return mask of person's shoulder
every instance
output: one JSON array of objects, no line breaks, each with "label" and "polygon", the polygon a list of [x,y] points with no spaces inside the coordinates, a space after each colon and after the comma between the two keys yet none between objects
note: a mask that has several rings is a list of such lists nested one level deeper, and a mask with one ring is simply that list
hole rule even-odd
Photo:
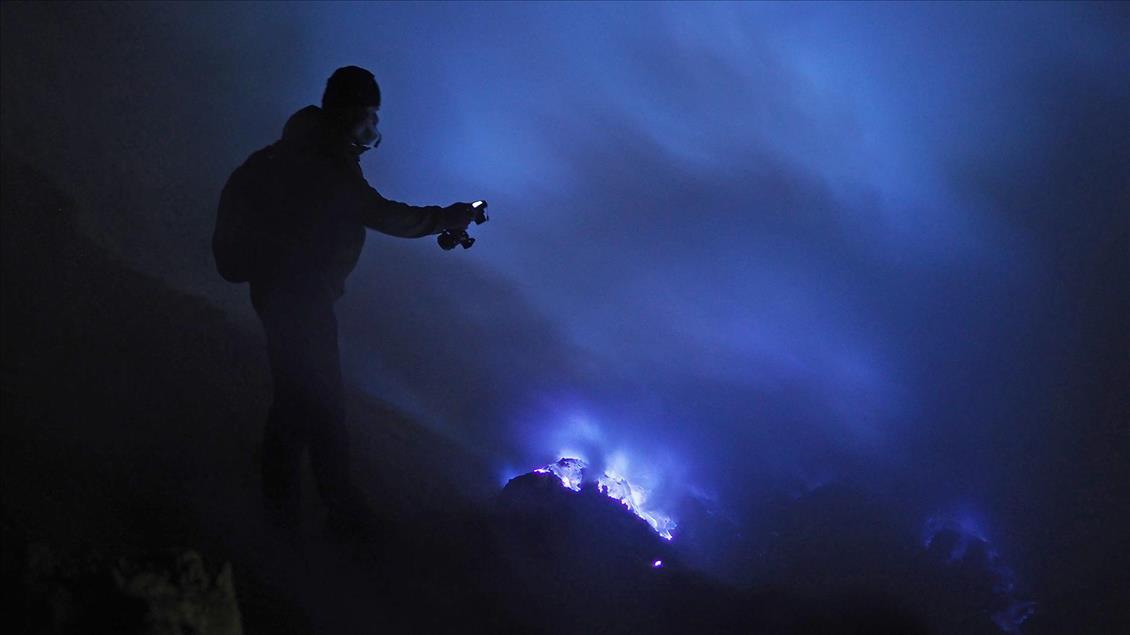
[{"label": "person's shoulder", "polygon": [[324,140],[327,134],[327,124],[323,110],[316,105],[309,105],[298,110],[289,117],[282,131],[281,142],[301,146],[316,144]]},{"label": "person's shoulder", "polygon": [[297,126],[321,126],[325,113],[321,108],[315,105],[308,105],[297,110],[289,116],[284,127],[284,136],[287,129],[291,129]]},{"label": "person's shoulder", "polygon": [[280,138],[273,143],[250,154],[243,165],[258,166],[270,162],[285,155],[309,151],[311,147],[317,145],[317,140],[322,134],[325,125],[323,111],[318,106],[308,105],[296,111],[289,116],[283,128]]},{"label": "person's shoulder", "polygon": [[252,152],[237,170],[245,172],[252,172],[260,170],[272,163],[279,153],[279,144],[276,142]]}]

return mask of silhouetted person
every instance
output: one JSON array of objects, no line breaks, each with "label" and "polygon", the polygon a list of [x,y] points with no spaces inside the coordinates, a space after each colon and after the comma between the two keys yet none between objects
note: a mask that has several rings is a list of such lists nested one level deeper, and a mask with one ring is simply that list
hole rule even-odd
[{"label": "silhouetted person", "polygon": [[319,492],[328,509],[331,529],[349,529],[361,508],[350,478],[348,439],[334,302],[344,293],[344,282],[357,263],[368,227],[393,236],[412,238],[465,229],[475,214],[470,204],[417,207],[385,199],[363,179],[359,155],[380,143],[377,129],[380,92],[372,73],[351,65],[336,70],[327,82],[321,108],[310,105],[291,115],[279,141],[255,153],[230,177],[223,196],[230,200],[249,200],[252,265],[247,275],[252,303],[265,329],[275,397],[265,427],[262,462],[262,486],[268,516],[275,524],[294,527],[300,520],[300,464],[307,447]]}]

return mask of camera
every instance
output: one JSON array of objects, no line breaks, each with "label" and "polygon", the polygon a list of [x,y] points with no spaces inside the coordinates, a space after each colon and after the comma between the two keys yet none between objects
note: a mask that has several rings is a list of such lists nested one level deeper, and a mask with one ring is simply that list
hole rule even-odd
[{"label": "camera", "polygon": [[[440,247],[445,250],[451,250],[457,245],[461,245],[464,249],[468,249],[474,244],[475,239],[469,236],[465,229],[456,231],[450,230],[446,230],[438,235],[437,240]],[[479,200],[472,203],[472,206],[475,210],[474,223],[478,225],[486,222],[489,218],[486,213],[487,201]]]}]

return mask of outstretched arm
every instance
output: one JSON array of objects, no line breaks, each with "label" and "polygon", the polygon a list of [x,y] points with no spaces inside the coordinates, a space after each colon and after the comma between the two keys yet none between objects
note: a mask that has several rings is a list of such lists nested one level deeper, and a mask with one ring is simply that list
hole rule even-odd
[{"label": "outstretched arm", "polygon": [[469,205],[458,203],[447,207],[433,206],[413,206],[400,202],[386,199],[365,182],[364,187],[366,191],[362,208],[362,222],[368,227],[386,234],[399,237],[414,238],[437,234],[447,229],[463,229],[472,221],[474,210],[468,211]]}]

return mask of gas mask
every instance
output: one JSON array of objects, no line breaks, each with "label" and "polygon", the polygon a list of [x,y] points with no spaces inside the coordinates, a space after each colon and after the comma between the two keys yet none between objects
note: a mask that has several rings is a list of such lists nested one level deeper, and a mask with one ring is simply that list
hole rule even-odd
[{"label": "gas mask", "polygon": [[380,143],[382,136],[377,127],[377,122],[371,119],[360,124],[354,128],[351,135],[352,139],[355,143],[368,149],[375,149]]},{"label": "gas mask", "polygon": [[379,118],[375,112],[371,112],[365,110],[361,119],[351,130],[351,137],[354,143],[367,149],[375,149],[380,143],[382,136],[378,129]]}]

